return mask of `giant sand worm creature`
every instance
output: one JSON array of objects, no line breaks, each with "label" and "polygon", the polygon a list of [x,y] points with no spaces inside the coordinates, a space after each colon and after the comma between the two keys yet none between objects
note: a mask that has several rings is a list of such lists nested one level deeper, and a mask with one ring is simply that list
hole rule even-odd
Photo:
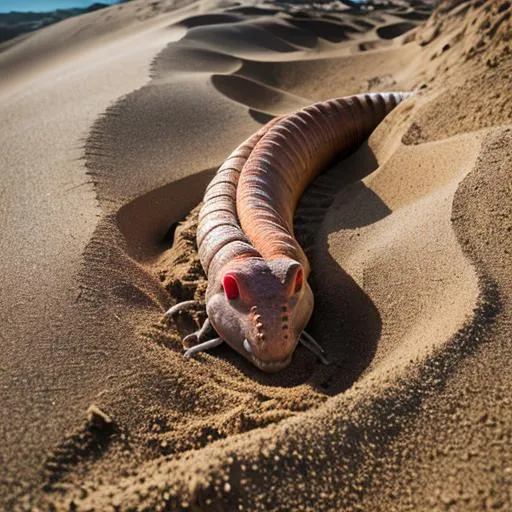
[{"label": "giant sand worm creature", "polygon": [[[203,206],[200,211],[197,238],[200,259],[208,278],[206,297],[207,320],[200,329],[183,340],[187,356],[217,346],[224,341],[263,371],[274,372],[288,366],[299,340],[324,362],[328,362],[324,351],[314,339],[304,331],[313,311],[313,294],[307,281],[310,271],[308,259],[294,237],[293,215],[300,196],[320,171],[337,156],[355,148],[365,140],[388,113],[411,93],[390,92],[358,95],[316,103],[295,113],[272,120],[238,147],[221,166],[206,189]],[[170,316],[195,302],[187,301],[172,307],[165,315]],[[206,340],[213,327],[218,337]]]}]

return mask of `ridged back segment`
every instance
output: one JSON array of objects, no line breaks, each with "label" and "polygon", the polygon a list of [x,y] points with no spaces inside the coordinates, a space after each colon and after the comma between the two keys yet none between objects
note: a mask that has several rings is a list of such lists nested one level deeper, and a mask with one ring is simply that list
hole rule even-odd
[{"label": "ridged back segment", "polygon": [[236,210],[236,192],[241,171],[249,156],[257,143],[280,118],[276,118],[246,140],[234,150],[221,166],[207,188],[205,193],[203,205],[199,214],[199,223],[197,233],[197,241],[200,260],[210,281],[214,281],[217,273],[227,262],[236,258],[251,257],[262,257],[259,253],[250,243],[240,226]]},{"label": "ridged back segment", "polygon": [[236,203],[238,218],[244,233],[264,259],[288,257],[300,262],[308,273],[309,269],[308,261],[293,235],[293,216],[298,200],[310,182],[335,156],[355,148],[365,140],[388,113],[411,93],[372,93],[331,100],[314,104],[284,118],[274,125],[256,144],[243,168],[238,184],[236,195]]}]

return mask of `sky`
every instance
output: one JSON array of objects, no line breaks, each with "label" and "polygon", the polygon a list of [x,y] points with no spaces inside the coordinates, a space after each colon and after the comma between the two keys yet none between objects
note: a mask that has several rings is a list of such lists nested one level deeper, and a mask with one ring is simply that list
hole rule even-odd
[{"label": "sky", "polygon": [[95,2],[96,1],[103,3],[111,4],[116,3],[117,0],[0,0],[0,12],[19,11],[49,11],[61,8],[82,7],[86,7]]}]

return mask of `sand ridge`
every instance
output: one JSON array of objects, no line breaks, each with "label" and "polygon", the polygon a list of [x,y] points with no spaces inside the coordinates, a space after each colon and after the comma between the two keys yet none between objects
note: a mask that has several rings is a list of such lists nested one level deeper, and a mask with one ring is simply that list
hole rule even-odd
[{"label": "sand ridge", "polygon": [[[62,433],[46,456],[42,480],[44,491],[25,493],[25,502],[58,509],[103,510],[109,507],[122,510],[335,510],[438,509],[479,510],[482,505],[509,509],[507,461],[510,457],[510,409],[506,394],[511,375],[506,366],[510,325],[510,178],[510,109],[506,100],[511,61],[505,35],[511,30],[508,2],[444,2],[423,27],[427,7],[378,8],[370,13],[351,8],[294,7],[287,4],[230,7],[174,21],[187,34],[167,46],[152,62],[150,82],[121,98],[96,120],[85,143],[85,168],[94,185],[100,215],[82,255],[76,300],[82,316],[68,331],[69,337],[107,362],[95,389],[80,398],[84,413],[61,426]],[[312,285],[318,301],[310,328],[335,360],[326,368],[300,347],[290,368],[277,375],[264,375],[224,346],[186,362],[181,355],[180,336],[205,317],[201,306],[174,325],[164,321],[161,313],[176,300],[202,298],[206,284],[194,243],[198,201],[215,168],[237,143],[273,116],[320,99],[382,87],[398,90],[417,89],[417,96],[396,108],[363,146],[320,176],[301,200],[294,224],[313,266]],[[493,91],[482,108],[482,92],[492,83]],[[489,26],[477,22],[484,12]]]}]

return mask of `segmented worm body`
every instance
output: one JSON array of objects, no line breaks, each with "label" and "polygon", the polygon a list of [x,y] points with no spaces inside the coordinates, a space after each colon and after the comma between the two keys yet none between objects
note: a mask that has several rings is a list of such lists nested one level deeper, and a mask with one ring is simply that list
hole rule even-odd
[{"label": "segmented worm body", "polygon": [[[264,371],[278,371],[289,363],[299,339],[322,358],[323,352],[317,343],[303,331],[313,311],[313,296],[307,281],[310,271],[309,262],[293,233],[293,215],[300,196],[321,170],[336,157],[354,149],[364,141],[388,113],[411,93],[372,93],[331,100],[314,104],[295,113],[272,120],[255,134],[240,145],[226,160],[208,186],[200,213],[197,240],[200,259],[208,278],[206,301],[208,318],[207,325],[191,336],[195,345],[187,353],[204,350],[225,341],[238,352]],[[219,337],[203,343],[207,328],[212,325]]]}]

